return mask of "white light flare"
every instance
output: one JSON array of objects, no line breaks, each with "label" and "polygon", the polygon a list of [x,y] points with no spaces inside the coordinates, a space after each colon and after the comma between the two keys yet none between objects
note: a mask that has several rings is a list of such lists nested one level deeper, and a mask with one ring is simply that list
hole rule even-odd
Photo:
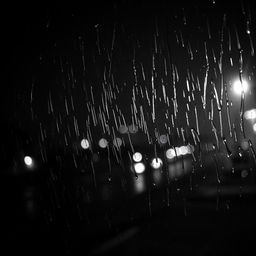
[{"label": "white light flare", "polygon": [[138,127],[137,126],[132,124],[133,125],[129,125],[128,128],[129,132],[132,134],[134,134],[138,132]]},{"label": "white light flare", "polygon": [[142,154],[139,152],[135,152],[133,155],[133,160],[136,162],[141,162],[143,157],[142,158]]},{"label": "white light flare", "polygon": [[189,144],[190,145],[178,147],[168,149],[165,154],[166,154],[166,158],[169,160],[173,159],[176,155],[177,157],[184,156],[190,154],[192,154],[194,151],[194,146]]},{"label": "white light flare", "polygon": [[25,156],[24,158],[24,162],[26,166],[30,168],[33,167],[33,159],[29,156]]},{"label": "white light flare", "polygon": [[240,95],[242,95],[240,94],[244,91],[245,94],[248,90],[248,86],[249,88],[247,81],[243,80],[241,84],[241,81],[239,79],[237,80],[233,83],[233,89],[235,93],[235,94]]}]

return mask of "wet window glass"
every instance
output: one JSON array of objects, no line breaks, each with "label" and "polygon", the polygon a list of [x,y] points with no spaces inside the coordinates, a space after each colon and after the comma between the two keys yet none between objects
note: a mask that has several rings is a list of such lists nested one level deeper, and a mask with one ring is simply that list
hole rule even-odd
[{"label": "wet window glass", "polygon": [[124,0],[78,4],[16,6],[7,8],[8,17],[6,33],[11,74],[8,83],[3,85],[2,101],[4,116],[1,150],[3,158],[1,177],[2,224],[9,250],[16,251],[15,244],[26,253],[43,254],[53,252],[68,255],[76,255],[81,252],[87,255],[164,253],[206,255],[218,255],[224,252],[233,255],[244,255],[255,249],[252,241],[255,234],[256,120],[255,2],[247,0],[235,1],[227,3],[220,1],[128,1]]}]

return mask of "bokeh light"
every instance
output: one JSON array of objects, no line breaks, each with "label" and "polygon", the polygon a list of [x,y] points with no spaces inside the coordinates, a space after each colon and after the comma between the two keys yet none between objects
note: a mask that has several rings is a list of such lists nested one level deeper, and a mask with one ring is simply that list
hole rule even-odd
[{"label": "bokeh light", "polygon": [[174,149],[172,148],[171,148],[167,150],[166,153],[166,158],[170,160],[174,158],[175,158],[176,154]]},{"label": "bokeh light", "polygon": [[163,134],[162,136],[161,134],[159,139],[161,144],[166,144],[168,140],[167,141],[167,136]]},{"label": "bokeh light", "polygon": [[105,138],[101,138],[99,141],[99,147],[102,148],[106,148],[108,146],[108,142]]},{"label": "bokeh light", "polygon": [[121,133],[122,134],[126,134],[128,131],[128,127],[124,125],[121,125],[118,130],[120,134]]},{"label": "bokeh light", "polygon": [[163,165],[163,161],[159,158],[153,158],[151,164],[152,168],[157,169],[158,169]]},{"label": "bokeh light", "polygon": [[81,142],[81,147],[84,149],[89,149],[90,145],[88,140],[86,139],[82,139]]},{"label": "bokeh light", "polygon": [[144,172],[145,170],[145,165],[142,163],[135,163],[134,165],[134,169],[137,174],[140,174]]},{"label": "bokeh light", "polygon": [[139,162],[142,161],[142,157],[143,158],[141,153],[139,152],[135,152],[133,155],[133,159],[135,162]]},{"label": "bokeh light", "polygon": [[113,145],[117,147],[120,147],[122,144],[122,139],[118,137],[117,137],[113,139]]},{"label": "bokeh light", "polygon": [[32,167],[33,165],[33,159],[29,156],[25,156],[24,158],[24,162],[27,167]]}]

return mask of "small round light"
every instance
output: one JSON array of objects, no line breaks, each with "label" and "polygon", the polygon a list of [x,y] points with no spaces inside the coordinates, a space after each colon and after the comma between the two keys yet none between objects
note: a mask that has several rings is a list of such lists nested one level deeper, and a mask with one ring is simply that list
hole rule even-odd
[{"label": "small round light", "polygon": [[88,149],[90,146],[89,141],[86,139],[82,139],[81,142],[81,147],[84,149]]},{"label": "small round light", "polygon": [[122,134],[126,134],[128,131],[128,127],[124,125],[121,125],[118,130],[120,134],[121,133]]},{"label": "small round light", "polygon": [[151,163],[151,166],[155,169],[159,169],[163,164],[162,160],[159,158],[154,158]]},{"label": "small round light", "polygon": [[105,138],[101,138],[99,141],[99,147],[104,148],[106,148],[108,146],[108,142]]},{"label": "small round light", "polygon": [[142,163],[135,163],[134,165],[134,169],[137,174],[140,174],[144,172],[145,170],[145,165]]},{"label": "small round light", "polygon": [[121,138],[117,137],[113,139],[113,142],[114,146],[119,147],[122,145],[122,141]]},{"label": "small round light", "polygon": [[166,155],[167,159],[171,160],[171,159],[175,158],[176,154],[174,149],[172,148],[171,148],[166,151]]},{"label": "small round light", "polygon": [[133,155],[133,160],[136,162],[140,162],[142,159],[143,158],[141,153],[139,152],[135,152]]},{"label": "small round light", "polygon": [[167,136],[163,134],[162,136],[161,134],[159,139],[161,144],[166,144],[168,140],[167,141]]},{"label": "small round light", "polygon": [[29,156],[25,156],[24,158],[24,162],[26,166],[31,167],[32,167],[33,163],[33,159]]},{"label": "small round light", "polygon": [[243,79],[242,84],[240,80],[236,80],[233,85],[233,89],[236,94],[241,95],[241,94],[244,90],[244,93],[247,92],[248,88],[248,83],[244,80]]},{"label": "small round light", "polygon": [[129,128],[129,132],[133,134],[138,132],[138,127],[137,126],[132,124],[133,125],[129,125],[128,130]]}]

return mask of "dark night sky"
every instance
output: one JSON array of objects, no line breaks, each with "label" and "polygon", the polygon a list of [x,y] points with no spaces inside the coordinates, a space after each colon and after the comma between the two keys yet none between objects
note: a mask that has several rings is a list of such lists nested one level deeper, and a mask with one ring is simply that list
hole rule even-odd
[{"label": "dark night sky", "polygon": [[[52,136],[56,135],[56,120],[61,116],[64,121],[62,126],[64,131],[67,124],[73,125],[72,115],[77,119],[80,130],[86,134],[85,122],[88,115],[86,108],[86,102],[90,102],[90,89],[92,85],[97,108],[101,102],[101,98],[96,96],[101,95],[104,70],[109,68],[108,57],[112,53],[112,74],[120,90],[116,104],[128,120],[131,120],[130,108],[134,78],[133,62],[135,49],[135,63],[138,81],[142,88],[151,87],[152,57],[155,49],[154,37],[158,28],[158,35],[156,40],[158,45],[158,52],[155,56],[157,75],[155,82],[159,95],[161,91],[161,80],[164,76],[164,70],[163,59],[169,64],[169,74],[164,79],[169,96],[172,97],[171,78],[171,63],[175,65],[179,73],[180,80],[177,87],[177,94],[180,112],[178,119],[178,126],[185,126],[184,113],[187,101],[182,95],[182,91],[186,86],[187,71],[198,77],[202,88],[205,75],[206,65],[204,43],[206,41],[210,65],[209,80],[214,78],[214,68],[218,69],[217,63],[213,63],[212,49],[214,50],[218,61],[220,52],[221,29],[223,22],[223,15],[226,14],[227,20],[224,30],[223,47],[224,51],[223,64],[225,80],[228,84],[234,75],[238,76],[239,68],[239,51],[236,45],[235,28],[239,35],[244,59],[243,63],[245,76],[255,81],[255,57],[251,56],[249,38],[246,32],[246,21],[251,19],[251,38],[255,46],[255,28],[254,1],[233,1],[225,4],[219,1],[180,1],[176,4],[171,1],[159,1],[155,2],[141,1],[107,1],[103,4],[97,1],[93,4],[45,5],[23,5],[7,8],[7,39],[10,69],[11,73],[3,103],[5,115],[11,127],[23,129],[37,138],[39,131],[39,123],[46,127],[47,133]],[[157,103],[156,110],[157,114],[156,125],[160,132],[166,132],[164,114],[166,107],[162,101]],[[64,100],[71,95],[73,97],[75,108],[71,116],[66,117]],[[253,84],[246,100],[249,108],[255,106],[255,84]],[[200,120],[204,116],[199,94],[196,94],[196,102]],[[74,89],[67,80],[72,68],[76,85]],[[50,96],[54,107],[54,113],[48,114],[47,105],[49,101]],[[83,73],[81,44],[84,44],[85,69]],[[231,52],[228,51],[228,31],[230,31],[232,48]],[[143,62],[147,81],[142,81],[141,68]],[[99,38],[101,54],[98,53],[97,42],[97,28],[99,32]],[[145,105],[146,100],[136,98],[137,105]],[[235,112],[239,102],[238,98],[233,98]],[[202,130],[209,129],[205,122],[201,122]],[[64,64],[64,72],[60,72],[60,59]],[[229,55],[233,58],[234,66],[230,68]],[[193,53],[193,60],[189,59],[189,46]],[[207,21],[211,32],[211,39],[208,38]],[[98,127],[93,127],[92,131],[103,133]],[[114,29],[115,39],[113,51],[111,52]],[[31,105],[33,106],[34,120],[31,120]],[[152,109],[145,106],[145,110],[151,115]],[[33,100],[31,104],[31,89],[33,87]],[[184,41],[184,48],[181,44],[181,34]],[[63,134],[61,131],[58,135],[62,141]],[[191,113],[191,121],[195,119]],[[87,91],[87,97],[85,92],[84,87]],[[218,76],[216,82],[218,87]]]}]

